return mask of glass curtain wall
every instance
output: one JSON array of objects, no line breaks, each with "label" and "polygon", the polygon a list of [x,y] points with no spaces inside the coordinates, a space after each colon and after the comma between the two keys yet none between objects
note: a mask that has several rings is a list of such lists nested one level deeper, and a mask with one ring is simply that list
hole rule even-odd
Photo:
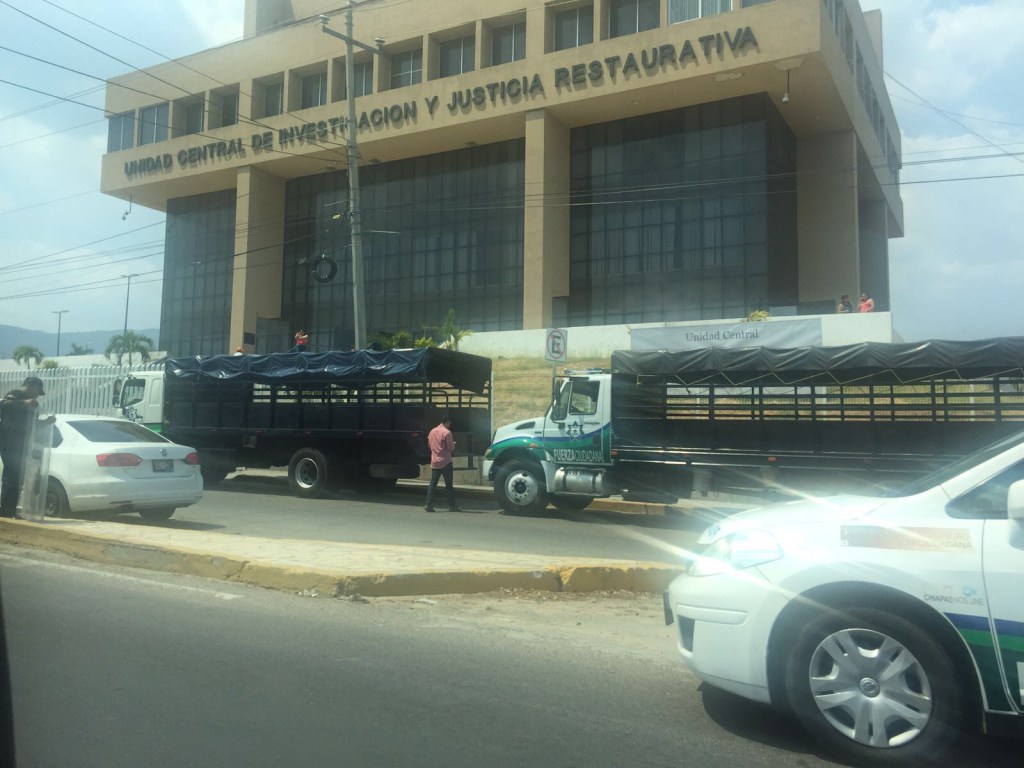
[{"label": "glass curtain wall", "polygon": [[161,316],[160,347],[173,356],[228,354],[234,259],[235,210],[236,198],[234,189],[213,193],[168,200],[166,223],[163,294]]},{"label": "glass curtain wall", "polygon": [[[363,231],[364,290],[368,335],[409,331],[415,339],[422,334],[424,325],[439,325],[452,308],[461,327],[478,331],[513,330],[522,328],[524,143],[517,140],[361,168]],[[287,188],[282,313],[294,327],[308,330],[311,346],[348,350],[354,341],[346,173],[335,172],[290,181]],[[331,282],[319,282],[313,272],[328,275],[330,265],[317,263],[326,256],[338,268]]]},{"label": "glass curtain wall", "polygon": [[752,310],[797,303],[797,276],[795,182],[795,140],[765,94],[755,95],[576,129],[571,134],[571,269],[568,319],[571,326],[746,317]]}]

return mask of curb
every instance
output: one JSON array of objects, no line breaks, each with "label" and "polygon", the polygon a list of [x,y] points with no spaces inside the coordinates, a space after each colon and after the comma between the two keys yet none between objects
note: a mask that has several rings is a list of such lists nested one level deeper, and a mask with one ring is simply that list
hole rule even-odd
[{"label": "curb", "polygon": [[301,568],[198,549],[171,547],[129,541],[112,536],[53,528],[43,523],[2,520],[0,524],[0,543],[53,551],[93,562],[244,583],[281,591],[315,593],[337,597],[356,595],[379,597],[478,593],[506,589],[577,593],[616,590],[643,592],[662,592],[683,569],[657,563],[635,563],[619,565],[581,563],[537,568],[511,568],[490,570],[428,569],[417,572],[395,572],[381,571],[352,573],[328,569]]}]

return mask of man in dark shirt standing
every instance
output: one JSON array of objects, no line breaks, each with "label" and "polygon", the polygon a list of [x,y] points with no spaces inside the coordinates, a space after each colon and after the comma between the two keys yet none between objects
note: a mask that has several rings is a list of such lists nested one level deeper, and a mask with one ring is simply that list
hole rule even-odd
[{"label": "man in dark shirt standing", "polygon": [[[38,398],[44,395],[43,383],[38,377],[30,376],[25,379],[21,388],[10,391],[0,401],[0,460],[3,464],[3,469],[0,490],[0,517],[15,518],[19,498],[23,463],[29,432],[38,407]],[[55,418],[51,416],[46,421],[51,424]]]}]

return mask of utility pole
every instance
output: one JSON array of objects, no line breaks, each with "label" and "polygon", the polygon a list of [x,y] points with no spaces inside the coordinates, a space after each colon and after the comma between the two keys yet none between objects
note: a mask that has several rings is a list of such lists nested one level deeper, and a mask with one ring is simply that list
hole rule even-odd
[{"label": "utility pole", "polygon": [[53,311],[51,312],[58,315],[58,322],[57,345],[56,353],[55,357],[60,357],[60,347],[61,327],[62,315],[70,311],[66,309],[62,310]]},{"label": "utility pole", "polygon": [[346,133],[349,194],[350,245],[352,268],[355,350],[363,349],[366,345],[366,314],[365,310],[362,247],[362,216],[358,167],[356,107],[355,109],[354,50],[357,47],[382,57],[383,38],[375,38],[376,48],[355,40],[353,36],[353,11],[357,4],[351,0],[346,8],[346,34],[342,34],[328,28],[329,17],[323,14],[319,17],[323,32],[346,43],[345,71],[346,77],[346,99],[348,103],[348,115]]}]

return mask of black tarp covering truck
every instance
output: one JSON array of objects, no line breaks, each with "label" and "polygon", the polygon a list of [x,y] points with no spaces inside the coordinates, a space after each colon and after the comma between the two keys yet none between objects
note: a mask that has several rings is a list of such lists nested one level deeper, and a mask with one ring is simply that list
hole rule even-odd
[{"label": "black tarp covering truck", "polygon": [[490,440],[491,362],[488,358],[435,348],[409,350],[302,353],[175,358],[167,361],[164,368],[162,433],[170,439],[197,448],[206,481],[216,482],[238,467],[259,468],[287,465],[290,487],[298,496],[315,497],[344,484],[359,490],[381,490],[393,486],[399,478],[415,478],[430,460],[427,435],[446,413],[451,416],[457,456],[480,456]]},{"label": "black tarp covering truck", "polygon": [[695,351],[625,351],[612,353],[610,371],[567,372],[547,414],[498,428],[485,456],[484,469],[505,512],[533,512],[550,502],[565,509],[583,509],[592,498],[619,494],[634,500],[668,503],[689,496],[693,489],[762,493],[766,486],[776,489],[888,486],[930,470],[1024,426],[1024,337],[973,341],[929,341],[917,343],[865,343],[839,347],[763,348],[712,348]]}]

